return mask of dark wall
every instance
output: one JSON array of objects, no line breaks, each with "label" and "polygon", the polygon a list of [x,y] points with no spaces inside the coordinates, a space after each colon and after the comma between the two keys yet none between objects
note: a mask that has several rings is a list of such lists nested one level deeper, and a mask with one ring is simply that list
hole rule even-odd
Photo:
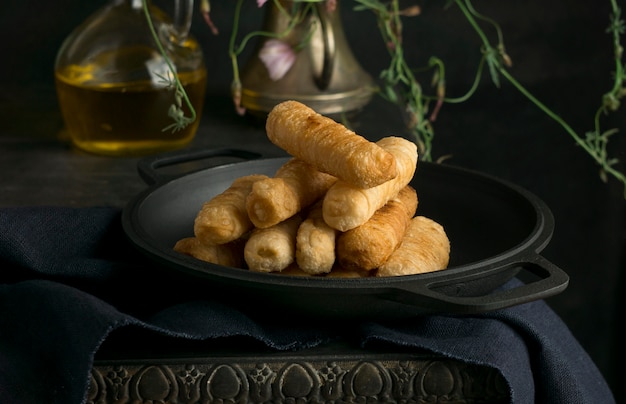
[{"label": "dark wall", "polygon": [[[601,182],[596,165],[561,127],[506,82],[498,89],[485,77],[475,97],[463,104],[445,105],[436,122],[435,156],[451,155],[451,163],[490,173],[523,186],[541,197],[552,208],[556,221],[555,234],[543,255],[570,274],[570,287],[561,295],[549,299],[549,303],[565,321],[605,375],[618,397],[622,397],[624,374],[618,370],[624,354],[618,329],[621,313],[625,263],[626,227],[624,188],[618,181]],[[521,1],[482,0],[475,2],[475,7],[501,23],[508,51],[514,64],[510,71],[527,89],[571,125],[576,132],[583,133],[592,129],[594,115],[603,94],[612,87],[611,76],[614,69],[611,37],[604,31],[609,23],[609,1],[593,2],[556,0],[552,1],[532,0]],[[0,64],[0,98],[7,114],[36,110],[49,114],[49,105],[56,103],[52,75],[55,54],[63,38],[85,17],[105,2],[68,0],[49,2],[32,0],[4,2],[0,16],[2,60]],[[439,2],[422,2],[422,15],[404,23],[407,55],[416,65],[425,65],[431,54],[440,57],[447,65],[447,84],[449,96],[461,95],[469,88],[480,54],[478,38],[456,8],[444,9]],[[232,24],[233,0],[214,0],[212,16],[221,33],[212,37],[197,15],[192,29],[203,45],[210,76],[208,87],[210,93],[228,93],[231,77],[227,48],[228,37]],[[371,15],[352,11],[352,3],[345,1],[341,3],[346,34],[354,52],[365,69],[375,76],[387,64],[387,55]],[[260,28],[261,14],[250,0],[244,11],[243,27]],[[622,133],[611,140],[611,154],[622,160],[619,167],[624,170],[626,143]],[[625,112],[623,108],[604,119],[606,127],[626,128]],[[398,128],[397,121],[392,121],[395,108],[390,108],[390,127]],[[363,127],[363,136],[374,135]]]}]

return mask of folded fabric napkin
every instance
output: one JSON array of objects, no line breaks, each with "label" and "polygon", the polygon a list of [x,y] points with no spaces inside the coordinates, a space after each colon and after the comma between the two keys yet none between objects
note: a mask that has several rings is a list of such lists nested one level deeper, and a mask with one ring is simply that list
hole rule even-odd
[{"label": "folded fabric napkin", "polygon": [[362,322],[341,328],[299,323],[266,322],[255,319],[226,304],[206,298],[191,298],[188,293],[173,293],[168,277],[158,273],[153,263],[138,252],[125,238],[121,224],[121,210],[116,208],[17,207],[0,209],[0,403],[83,403],[95,354],[110,335],[121,329],[207,342],[244,337],[276,350],[296,350],[320,345],[338,338],[356,340],[365,348],[386,345],[423,349],[470,363],[489,366],[499,370],[508,383],[512,403],[614,403],[614,397],[598,369],[559,317],[542,300],[503,310],[474,316],[419,316],[408,321],[378,322]]}]

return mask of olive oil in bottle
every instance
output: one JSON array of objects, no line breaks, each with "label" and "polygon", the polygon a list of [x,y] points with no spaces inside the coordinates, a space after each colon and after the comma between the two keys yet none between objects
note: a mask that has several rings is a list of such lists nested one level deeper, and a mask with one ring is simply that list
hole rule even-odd
[{"label": "olive oil in bottle", "polygon": [[[141,2],[134,0],[120,1],[116,0],[93,15],[73,32],[66,40],[59,51],[55,68],[55,79],[59,104],[69,138],[76,147],[91,153],[116,156],[142,155],[179,148],[189,143],[195,137],[203,107],[207,76],[200,46],[187,32],[176,32],[177,26],[185,26],[185,23],[172,24],[163,12],[151,5],[151,15],[167,56],[163,56],[150,32]],[[176,93],[175,77],[179,80],[196,114],[196,119],[183,128],[175,128],[175,119],[168,114],[173,105],[177,105],[187,118],[193,116],[185,99]]]},{"label": "olive oil in bottle", "polygon": [[[203,105],[206,82],[206,72],[201,70],[179,73],[179,79],[198,115],[195,121],[181,130],[166,129],[175,122],[168,115],[168,110],[175,101],[175,89],[157,85],[147,80],[116,82],[110,83],[86,79],[83,74],[76,74],[76,70],[85,70],[72,65],[55,74],[58,97],[66,128],[70,138],[75,146],[88,152],[110,155],[137,155],[178,148],[188,144],[194,137],[198,126],[200,113]],[[183,102],[182,107],[186,116],[190,116],[190,111]]]}]

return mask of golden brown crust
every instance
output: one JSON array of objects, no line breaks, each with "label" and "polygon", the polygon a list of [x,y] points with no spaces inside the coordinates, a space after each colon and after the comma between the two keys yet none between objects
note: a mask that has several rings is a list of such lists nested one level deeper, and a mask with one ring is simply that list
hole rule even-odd
[{"label": "golden brown crust", "polygon": [[194,221],[194,234],[199,241],[208,245],[217,244],[223,244],[238,239],[247,232],[252,229],[253,225],[248,216],[246,208],[246,199],[251,189],[254,182],[269,178],[265,175],[256,174],[237,178],[232,182],[231,186],[224,191],[203,204]]},{"label": "golden brown crust", "polygon": [[373,143],[358,135],[342,125],[317,113],[305,105],[295,101],[286,101],[276,106],[269,114],[266,126],[268,138],[293,156],[277,170],[272,179],[265,175],[249,175],[235,179],[228,189],[203,204],[194,221],[194,236],[179,240],[173,248],[177,251],[214,264],[244,268],[260,272],[279,272],[287,275],[338,278],[358,278],[372,276],[395,276],[426,272],[446,268],[449,261],[450,243],[441,225],[423,216],[414,217],[418,203],[416,191],[409,184],[415,174],[418,160],[417,145],[405,138],[390,136]]},{"label": "golden brown crust", "polygon": [[385,262],[398,246],[403,238],[411,219],[416,211],[418,202],[416,190],[407,184],[397,195],[381,208],[364,224],[339,235],[337,241],[337,259],[340,265],[349,269],[355,269],[372,270],[377,268]]},{"label": "golden brown crust", "polygon": [[174,247],[174,251],[191,256],[197,259],[207,262],[230,267],[244,268],[243,255],[243,250],[244,244],[243,240],[237,240],[224,244],[216,244],[208,245],[201,242],[196,237],[189,237],[178,240]]},{"label": "golden brown crust", "polygon": [[298,229],[296,241],[296,261],[299,267],[305,272],[314,275],[322,274],[330,272],[335,261],[335,247],[337,231],[326,224],[323,219],[321,200],[314,204],[310,209],[306,218],[300,225]]},{"label": "golden brown crust", "polygon": [[347,182],[363,188],[373,187],[394,178],[397,174],[394,157],[379,146],[350,130],[343,125],[319,114],[307,106],[296,101],[289,100],[276,105],[268,115],[266,123],[266,130],[269,140],[289,153],[311,164],[321,171],[330,174]]},{"label": "golden brown crust", "polygon": [[380,277],[387,276],[396,276],[417,274],[441,270],[447,268],[449,261],[450,247],[450,243],[444,229],[440,224],[433,220],[423,216],[418,216],[413,218],[401,243],[397,249],[389,258],[376,272],[376,276]]},{"label": "golden brown crust", "polygon": [[311,165],[297,158],[292,158],[280,167],[276,172],[273,178],[268,178],[254,183],[246,201],[246,210],[251,221],[256,227],[263,228],[269,227],[287,219],[313,203],[325,194],[332,184],[336,181],[336,177],[321,172]]},{"label": "golden brown crust", "polygon": [[339,180],[329,189],[324,198],[323,207],[324,220],[332,227],[344,232],[361,225],[371,218],[374,213],[384,205],[411,181],[415,172],[418,158],[417,148],[415,144],[406,139],[398,137],[386,137],[376,143],[389,152],[395,157],[398,173],[397,177],[378,186],[365,189],[357,187],[344,181]]},{"label": "golden brown crust", "polygon": [[254,228],[251,233],[244,249],[244,259],[250,270],[260,272],[279,272],[291,265],[295,260],[295,255],[296,235],[298,227],[302,220],[300,215],[296,215],[284,221],[268,228]]},{"label": "golden brown crust", "polygon": [[282,274],[280,275],[297,276],[304,277],[308,277],[312,276],[301,269],[296,263],[293,263],[278,273]]},{"label": "golden brown crust", "polygon": [[348,269],[336,264],[329,273],[328,273],[322,277],[325,278],[334,279],[338,278],[347,279],[366,278],[371,276],[371,271],[369,271],[358,269]]}]

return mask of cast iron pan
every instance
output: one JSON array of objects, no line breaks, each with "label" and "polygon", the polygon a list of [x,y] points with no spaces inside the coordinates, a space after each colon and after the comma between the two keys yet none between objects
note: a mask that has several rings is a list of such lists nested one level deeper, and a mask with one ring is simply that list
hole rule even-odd
[{"label": "cast iron pan", "polygon": [[[550,210],[540,199],[520,187],[483,174],[447,165],[420,162],[411,184],[418,191],[419,203],[417,214],[432,218],[443,225],[451,242],[451,257],[448,269],[432,273],[399,277],[350,279],[329,279],[268,274],[210,264],[175,252],[172,248],[177,240],[193,235],[193,222],[202,204],[228,187],[235,178],[255,172],[271,176],[288,158],[261,159],[256,154],[240,150],[223,149],[171,153],[144,159],[139,162],[138,171],[149,187],[130,201],[124,209],[122,219],[126,235],[138,249],[168,269],[175,270],[206,284],[207,291],[218,290],[232,302],[243,302],[251,309],[284,313],[288,311],[331,318],[405,318],[410,316],[441,313],[454,315],[487,312],[550,297],[563,291],[570,282],[567,274],[539,254],[551,239],[554,223]],[[234,158],[238,160],[169,178],[161,175],[164,167],[207,158]],[[499,287],[514,277],[529,278],[517,287],[504,290]]]}]

